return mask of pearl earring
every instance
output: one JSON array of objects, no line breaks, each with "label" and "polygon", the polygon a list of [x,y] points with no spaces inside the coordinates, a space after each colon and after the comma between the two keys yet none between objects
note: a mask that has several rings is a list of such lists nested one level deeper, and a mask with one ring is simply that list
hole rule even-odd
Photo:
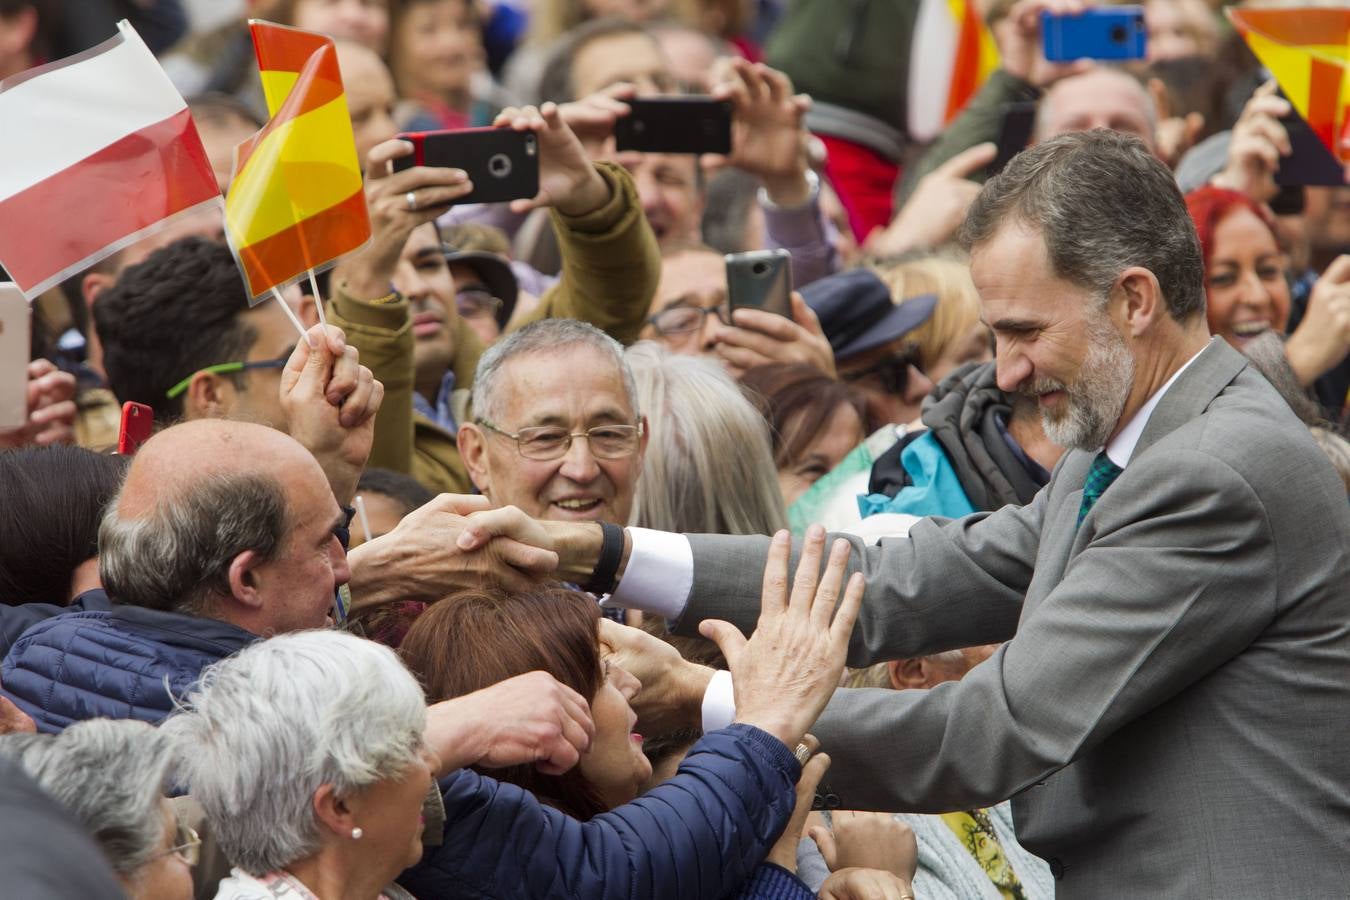
[{"label": "pearl earring", "polygon": [[361,828],[357,827],[352,829],[351,834],[351,838],[354,840],[359,840],[363,836],[363,832]]}]

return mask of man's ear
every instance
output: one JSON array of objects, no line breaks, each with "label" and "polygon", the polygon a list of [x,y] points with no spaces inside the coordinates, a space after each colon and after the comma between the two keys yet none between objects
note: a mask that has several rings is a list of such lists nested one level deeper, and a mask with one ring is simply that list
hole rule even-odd
[{"label": "man's ear", "polygon": [[80,285],[81,295],[86,306],[91,312],[94,304],[99,295],[114,285],[117,278],[115,274],[104,272],[88,272],[81,278]]},{"label": "man's ear", "polygon": [[457,442],[461,457],[476,488],[485,496],[490,496],[490,468],[486,446],[486,435],[478,425],[466,422],[460,426],[457,436]]},{"label": "man's ear", "polygon": [[890,661],[886,664],[892,687],[897,690],[914,689],[919,689],[927,687],[927,677],[924,671],[923,660],[920,656],[916,658]]},{"label": "man's ear", "polygon": [[255,550],[247,550],[236,555],[229,565],[228,576],[230,591],[233,601],[253,612],[259,612],[263,606],[263,593],[256,569],[264,562]]},{"label": "man's ear", "polygon": [[1156,276],[1150,270],[1140,267],[1131,267],[1123,271],[1117,281],[1117,290],[1125,302],[1121,312],[1124,328],[1129,336],[1137,338],[1143,336],[1162,318],[1167,316],[1167,304]]},{"label": "man's ear", "polygon": [[316,298],[311,294],[303,293],[296,311],[298,318],[307,330],[319,323]]},{"label": "man's ear", "polygon": [[227,418],[235,405],[237,392],[232,379],[214,373],[198,372],[193,376],[188,388],[183,397],[183,415],[186,420]]}]

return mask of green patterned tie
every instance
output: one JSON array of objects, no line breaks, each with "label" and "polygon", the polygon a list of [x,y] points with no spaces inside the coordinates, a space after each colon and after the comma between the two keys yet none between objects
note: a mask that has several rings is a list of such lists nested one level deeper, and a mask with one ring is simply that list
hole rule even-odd
[{"label": "green patterned tie", "polygon": [[1082,499],[1076,523],[1080,524],[1107,488],[1112,484],[1121,473],[1123,469],[1112,462],[1103,450],[1094,458],[1085,481]]}]

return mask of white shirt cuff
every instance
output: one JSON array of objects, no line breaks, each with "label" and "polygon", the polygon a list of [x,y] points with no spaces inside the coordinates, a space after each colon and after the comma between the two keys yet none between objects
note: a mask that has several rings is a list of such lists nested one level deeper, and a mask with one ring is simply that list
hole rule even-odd
[{"label": "white shirt cuff", "polygon": [[728,671],[717,671],[713,676],[705,692],[702,704],[702,720],[704,734],[729,726],[735,718],[735,706],[732,676]]},{"label": "white shirt cuff", "polygon": [[661,616],[670,621],[676,621],[684,611],[692,587],[693,575],[692,551],[687,538],[680,534],[630,527],[628,531],[633,545],[623,577],[613,593],[601,601],[601,606],[619,606]]}]

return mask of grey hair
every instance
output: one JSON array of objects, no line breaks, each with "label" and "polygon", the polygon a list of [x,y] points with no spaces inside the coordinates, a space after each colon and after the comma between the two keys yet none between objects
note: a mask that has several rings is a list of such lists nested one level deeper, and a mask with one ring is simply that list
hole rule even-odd
[{"label": "grey hair", "polygon": [[787,515],[777,480],[768,422],[720,365],[707,358],[674,355],[653,342],[642,342],[629,349],[626,356],[635,376],[642,407],[648,411],[651,436],[638,482],[631,520],[633,525],[666,531],[730,534],[771,534],[787,525]]},{"label": "grey hair", "polygon": [[1172,173],[1147,150],[1138,138],[1100,129],[1058,136],[1023,152],[985,185],[970,208],[959,235],[967,250],[990,240],[1003,225],[1015,221],[1042,236],[1054,275],[1088,289],[1104,303],[1120,273],[1133,265],[1150,270],[1158,280],[1171,317],[1180,321],[1205,312],[1204,271],[1197,235]]},{"label": "grey hair", "polygon": [[[1136,90],[1140,98],[1150,132],[1156,134],[1159,120],[1158,105],[1144,83],[1138,78],[1122,67],[1109,65],[1098,65],[1085,74],[1096,74],[1107,73],[1128,81]],[[1036,109],[1035,132],[1037,143],[1053,136],[1048,134],[1053,98],[1053,87],[1047,89]]]},{"label": "grey hair", "polygon": [[281,549],[290,527],[285,493],[279,481],[261,473],[206,474],[154,507],[148,515],[130,519],[120,516],[121,490],[105,512],[99,532],[99,572],[109,597],[119,603],[204,616],[215,598],[230,595],[228,572],[233,558],[250,549],[266,560],[274,558]]},{"label": "grey hair", "polygon": [[421,753],[427,713],[422,690],[391,649],[344,632],[320,630],[291,633],[260,641],[207,669],[185,708],[161,726],[176,742],[180,777],[204,809],[227,859],[254,876],[273,871],[317,853],[321,846],[321,829],[312,807],[315,791],[330,783],[338,797],[346,797],[377,782],[401,776]]},{"label": "grey hair", "polygon": [[17,734],[0,737],[0,755],[10,758],[74,816],[99,845],[115,872],[127,880],[164,849],[165,823],[162,805],[173,749],[169,738],[150,724],[137,720],[90,719],[72,725],[59,734]]},{"label": "grey hair", "polygon": [[[625,359],[622,344],[589,323],[567,318],[554,318],[538,321],[507,335],[488,349],[481,357],[476,370],[472,392],[473,415],[500,424],[507,401],[499,383],[502,369],[513,358],[530,354],[558,352],[571,347],[588,347],[609,357],[621,371],[626,395],[636,418],[641,415],[633,374]],[[559,382],[566,381],[566,368],[559,366]]]}]

